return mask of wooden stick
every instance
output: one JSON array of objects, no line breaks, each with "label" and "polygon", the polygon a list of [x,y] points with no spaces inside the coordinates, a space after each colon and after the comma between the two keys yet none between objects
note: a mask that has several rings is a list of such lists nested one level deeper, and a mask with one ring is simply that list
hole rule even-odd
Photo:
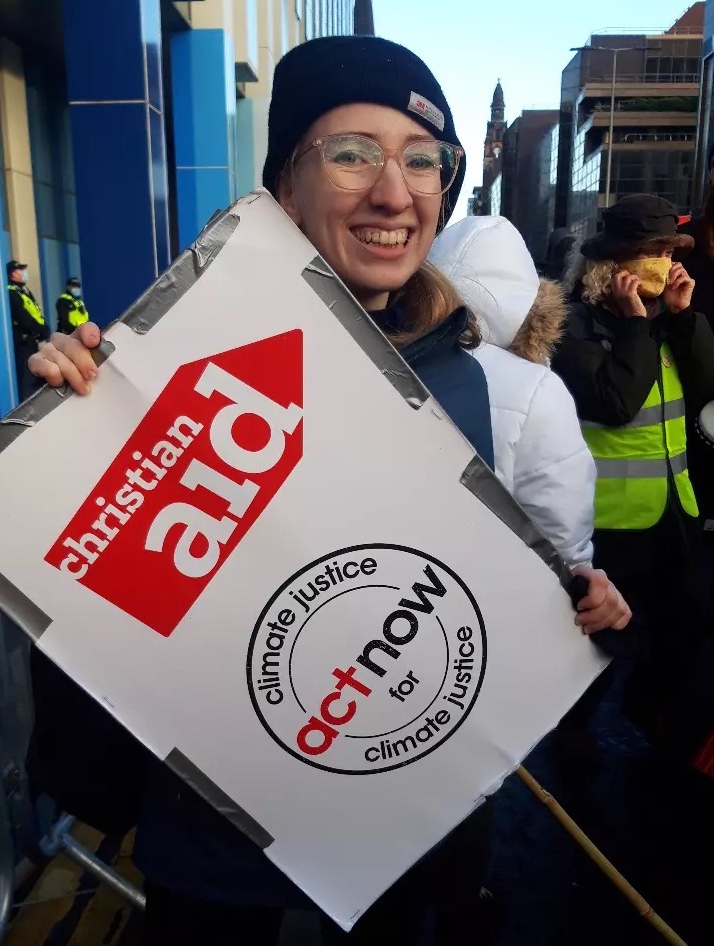
[{"label": "wooden stick", "polygon": [[673,946],[688,946],[685,942],[652,908],[648,903],[596,846],[567,813],[553,796],[542,787],[537,781],[522,765],[515,772],[537,798],[544,804],[563,827],[643,917]]}]

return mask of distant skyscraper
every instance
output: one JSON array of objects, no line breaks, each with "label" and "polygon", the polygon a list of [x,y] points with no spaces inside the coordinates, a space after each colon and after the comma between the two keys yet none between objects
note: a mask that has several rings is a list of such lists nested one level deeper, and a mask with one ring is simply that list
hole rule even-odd
[{"label": "distant skyscraper", "polygon": [[374,35],[374,21],[372,4],[372,0],[355,0],[354,15],[354,33],[357,35]]}]

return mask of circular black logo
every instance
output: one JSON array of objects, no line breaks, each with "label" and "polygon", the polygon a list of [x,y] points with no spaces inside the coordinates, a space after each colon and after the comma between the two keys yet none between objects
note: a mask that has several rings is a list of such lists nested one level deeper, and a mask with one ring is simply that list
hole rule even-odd
[{"label": "circular black logo", "polygon": [[472,710],[482,685],[486,666],[486,632],[480,609],[466,585],[448,566],[426,553],[402,546],[378,543],[340,549],[305,566],[281,586],[266,605],[252,633],[247,660],[248,685],[253,705],[265,729],[286,751],[312,766],[342,774],[373,774],[410,764],[436,749],[456,731]]}]

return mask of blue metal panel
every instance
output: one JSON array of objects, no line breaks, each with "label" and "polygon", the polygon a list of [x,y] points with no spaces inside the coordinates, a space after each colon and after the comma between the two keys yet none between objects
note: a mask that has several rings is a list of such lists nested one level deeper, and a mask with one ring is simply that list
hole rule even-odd
[{"label": "blue metal panel", "polygon": [[171,259],[170,246],[168,192],[166,147],[164,118],[152,108],[148,108],[150,139],[151,171],[151,181],[154,209],[156,250],[158,273],[162,272],[170,266]]},{"label": "blue metal panel", "polygon": [[82,279],[82,275],[80,253],[78,245],[73,243],[65,243],[63,246],[63,258],[65,271],[68,276],[75,276]]},{"label": "blue metal panel", "polygon": [[162,52],[161,19],[160,4],[153,2],[142,2],[141,6],[143,42],[145,48],[147,76],[146,81],[146,95],[149,103],[155,107],[159,112],[163,112]]},{"label": "blue metal panel", "polygon": [[98,104],[73,107],[72,124],[74,140],[85,146],[85,150],[75,148],[75,164],[77,176],[77,207],[85,295],[92,303],[92,318],[103,326],[117,317],[151,284],[158,274],[154,234],[155,226],[152,200],[147,105],[116,105]]},{"label": "blue metal panel", "polygon": [[235,68],[231,39],[222,29],[184,31],[173,35],[171,41],[174,140],[175,144],[180,247],[184,248],[194,240],[213,213],[226,207],[236,195],[235,168]]},{"label": "blue metal panel", "polygon": [[49,239],[39,239],[39,245],[40,261],[42,273],[42,282],[45,320],[56,330],[56,309],[55,304],[58,297],[63,291],[69,274],[66,270],[65,259],[65,245],[60,241]]},{"label": "blue metal panel", "polygon": [[225,170],[212,168],[184,169],[178,168],[177,173],[177,188],[179,208],[179,240],[182,248],[186,248],[194,241],[210,218],[215,212],[225,209],[231,202],[229,187],[229,178]]},{"label": "blue metal panel", "polygon": [[4,222],[0,218],[0,270],[2,281],[2,292],[0,292],[0,417],[6,414],[17,405],[17,382],[15,370],[14,350],[6,286],[6,272],[5,267],[11,256],[9,234],[4,229]]},{"label": "blue metal panel", "polygon": [[253,189],[255,182],[255,170],[253,132],[253,99],[245,98],[237,101],[236,116],[236,158],[237,180],[237,194],[242,197]]},{"label": "blue metal panel", "polygon": [[227,167],[228,151],[227,133],[226,66],[225,34],[222,29],[184,31],[173,36],[171,49],[176,158],[177,167]]},{"label": "blue metal panel", "polygon": [[81,50],[81,55],[68,54],[67,66],[72,116],[73,155],[77,193],[76,206],[85,297],[93,319],[102,325],[116,319],[170,264],[166,153],[163,108],[161,54],[161,0],[64,0],[67,48]]},{"label": "blue metal panel", "polygon": [[[146,99],[145,53],[142,37],[142,11],[148,0],[102,0],[101,4],[93,0],[64,0],[64,21],[68,68],[69,101],[142,101]],[[159,2],[150,1],[159,10]]]},{"label": "blue metal panel", "polygon": [[5,202],[5,184],[3,175],[4,159],[2,151],[2,141],[0,136],[0,278],[1,282],[0,301],[0,416],[3,416],[17,404],[17,383],[15,371],[14,350],[6,285],[6,264],[12,257],[7,210]]}]

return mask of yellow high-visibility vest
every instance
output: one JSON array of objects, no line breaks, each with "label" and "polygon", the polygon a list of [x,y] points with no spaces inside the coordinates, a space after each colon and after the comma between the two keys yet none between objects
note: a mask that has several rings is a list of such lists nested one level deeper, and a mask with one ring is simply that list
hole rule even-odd
[{"label": "yellow high-visibility vest", "polygon": [[645,530],[657,524],[666,509],[670,476],[684,511],[692,517],[698,516],[698,507],[687,469],[685,407],[682,385],[669,346],[663,343],[660,350],[660,380],[656,381],[640,410],[630,423],[619,427],[609,427],[585,421],[581,422],[583,435],[596,462],[597,474],[595,497],[595,529]]},{"label": "yellow high-visibility vest", "polygon": [[34,321],[36,321],[39,325],[44,326],[45,322],[43,314],[40,306],[17,286],[11,283],[7,289],[12,292],[16,292],[22,300],[24,308]]},{"label": "yellow high-visibility vest", "polygon": [[87,321],[89,317],[86,307],[81,299],[78,299],[67,293],[62,293],[60,298],[69,302],[68,320],[70,325],[75,328]]}]

